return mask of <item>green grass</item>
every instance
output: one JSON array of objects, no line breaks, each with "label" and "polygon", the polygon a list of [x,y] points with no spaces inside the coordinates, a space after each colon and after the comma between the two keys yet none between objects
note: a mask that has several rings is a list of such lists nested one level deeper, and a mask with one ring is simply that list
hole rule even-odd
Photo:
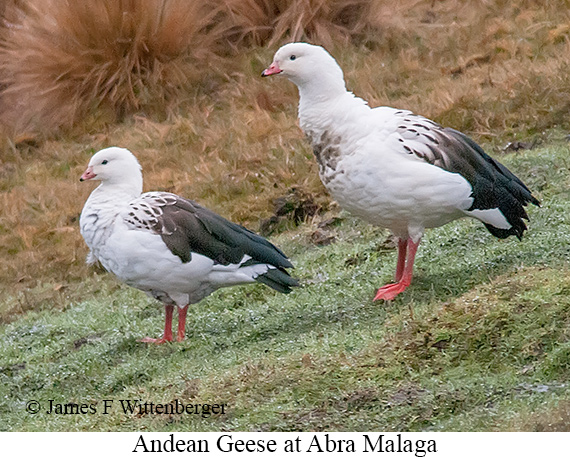
[{"label": "green grass", "polygon": [[[95,273],[84,289],[98,292],[44,311],[31,311],[0,329],[0,430],[96,430],[199,431],[232,430],[318,431],[407,430],[569,430],[570,404],[570,214],[570,165],[567,144],[554,144],[522,154],[506,156],[502,160],[532,188],[542,201],[542,208],[530,208],[530,228],[523,240],[496,241],[478,222],[463,220],[426,233],[418,254],[415,279],[410,289],[390,304],[371,302],[376,288],[391,279],[395,265],[395,251],[385,244],[387,233],[343,214],[340,224],[331,229],[338,241],[321,248],[310,243],[311,224],[272,239],[291,256],[303,285],[286,297],[259,285],[222,290],[190,309],[185,342],[151,347],[136,341],[143,336],[159,336],[163,323],[163,308],[139,292],[117,283],[110,275]],[[117,403],[121,398],[166,403],[177,399],[185,403],[228,403],[227,414],[209,417],[123,414]],[[49,401],[95,405],[97,414],[73,415],[27,414],[24,405],[34,398],[46,408]],[[103,399],[116,400],[109,415],[102,414]],[[0,306],[10,306],[19,297],[6,297]]]}]

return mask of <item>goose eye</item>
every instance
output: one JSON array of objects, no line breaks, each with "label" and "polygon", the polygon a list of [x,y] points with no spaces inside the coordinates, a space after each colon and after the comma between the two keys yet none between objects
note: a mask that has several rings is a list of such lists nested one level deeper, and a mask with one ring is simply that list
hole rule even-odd
[{"label": "goose eye", "polygon": [[103,165],[106,165],[108,162],[108,160],[104,160],[100,163]]},{"label": "goose eye", "polygon": [[291,61],[294,61],[296,59],[296,55],[291,55],[290,58]]}]

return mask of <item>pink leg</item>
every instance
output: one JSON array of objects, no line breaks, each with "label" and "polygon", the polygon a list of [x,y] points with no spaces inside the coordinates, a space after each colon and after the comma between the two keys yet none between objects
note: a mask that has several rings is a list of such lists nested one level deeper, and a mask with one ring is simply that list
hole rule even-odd
[{"label": "pink leg", "polygon": [[187,305],[182,308],[178,307],[178,322],[177,341],[180,342],[184,339],[185,335],[185,328],[188,305]]},{"label": "pink leg", "polygon": [[[400,279],[395,283],[389,284],[382,287],[377,291],[374,301],[382,299],[388,301],[393,299],[410,285],[413,274],[413,268],[415,257],[420,241],[414,243],[411,239],[407,239],[407,254],[405,264]],[[400,259],[402,250],[399,242],[399,248],[398,263],[396,276],[397,278],[401,265]]]},{"label": "pink leg", "polygon": [[166,304],[165,307],[165,328],[163,337],[158,339],[147,337],[144,338],[138,341],[146,343],[162,344],[166,342],[169,342],[173,340],[172,327],[172,322],[174,305]]},{"label": "pink leg", "polygon": [[407,240],[398,238],[398,255],[396,271],[395,278],[395,282],[399,282],[401,280],[404,270],[406,261],[407,247]]}]

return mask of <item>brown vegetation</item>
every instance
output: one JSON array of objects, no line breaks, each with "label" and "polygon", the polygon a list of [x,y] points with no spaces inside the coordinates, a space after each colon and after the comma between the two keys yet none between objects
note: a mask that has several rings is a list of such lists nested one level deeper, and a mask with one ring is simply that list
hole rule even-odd
[{"label": "brown vegetation", "polygon": [[49,134],[61,127],[70,127],[91,113],[107,121],[121,120],[128,113],[143,109],[163,114],[186,98],[185,93],[202,78],[206,78],[214,63],[223,68],[227,62],[220,62],[219,56],[227,57],[248,45],[273,45],[280,40],[307,38],[333,44],[333,36],[348,38],[362,34],[368,25],[370,2],[366,0],[191,0],[105,0],[94,2],[78,2],[62,0],[29,0],[3,3],[4,27],[1,34],[0,63],[0,118],[11,136],[40,132]]},{"label": "brown vegetation", "polygon": [[97,2],[75,2],[63,0],[6,0],[3,4],[4,27],[0,31],[0,118],[8,136],[17,140],[42,133],[51,136],[61,128],[88,122],[92,130],[140,110],[162,119],[170,113],[191,109],[196,94],[210,95],[219,89],[215,81],[226,81],[231,74],[244,72],[238,65],[242,54],[254,55],[259,45],[273,50],[281,43],[293,40],[309,40],[332,49],[353,50],[343,61],[348,72],[358,71],[354,87],[374,101],[404,105],[465,129],[489,134],[497,128],[538,130],[563,122],[569,106],[564,95],[568,90],[570,15],[567,0],[545,2],[459,1],[406,0],[402,2],[359,0],[150,0],[143,3],[135,0],[105,0]]},{"label": "brown vegetation", "polygon": [[204,25],[195,18],[207,17],[201,2],[190,2],[183,0],[151,0],[144,3],[144,9],[137,0],[82,2],[56,0],[38,1],[31,0],[7,10],[1,57],[0,77],[2,86],[2,118],[15,132],[38,131],[48,132],[61,126],[68,127],[80,119],[91,110],[111,108],[113,115],[119,116],[158,101],[165,102],[171,97],[180,93],[176,91],[197,72],[191,57],[204,49],[202,42],[208,38],[201,33]]},{"label": "brown vegetation", "polygon": [[216,25],[224,41],[237,45],[245,45],[274,46],[285,41],[311,40],[330,46],[340,41],[353,42],[363,39],[366,33],[376,29],[378,25],[373,14],[376,9],[373,2],[365,0],[219,0],[212,4],[219,7],[220,14],[216,18]]}]

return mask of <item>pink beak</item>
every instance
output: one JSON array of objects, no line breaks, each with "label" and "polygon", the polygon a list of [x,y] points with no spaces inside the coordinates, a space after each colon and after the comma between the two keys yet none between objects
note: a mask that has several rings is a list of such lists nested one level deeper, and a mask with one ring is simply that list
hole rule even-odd
[{"label": "pink beak", "polygon": [[269,67],[262,72],[261,76],[264,77],[273,75],[281,73],[282,71],[276,62],[273,62]]},{"label": "pink beak", "polygon": [[97,176],[93,171],[93,169],[90,165],[81,176],[80,181],[84,181],[89,180]]}]

